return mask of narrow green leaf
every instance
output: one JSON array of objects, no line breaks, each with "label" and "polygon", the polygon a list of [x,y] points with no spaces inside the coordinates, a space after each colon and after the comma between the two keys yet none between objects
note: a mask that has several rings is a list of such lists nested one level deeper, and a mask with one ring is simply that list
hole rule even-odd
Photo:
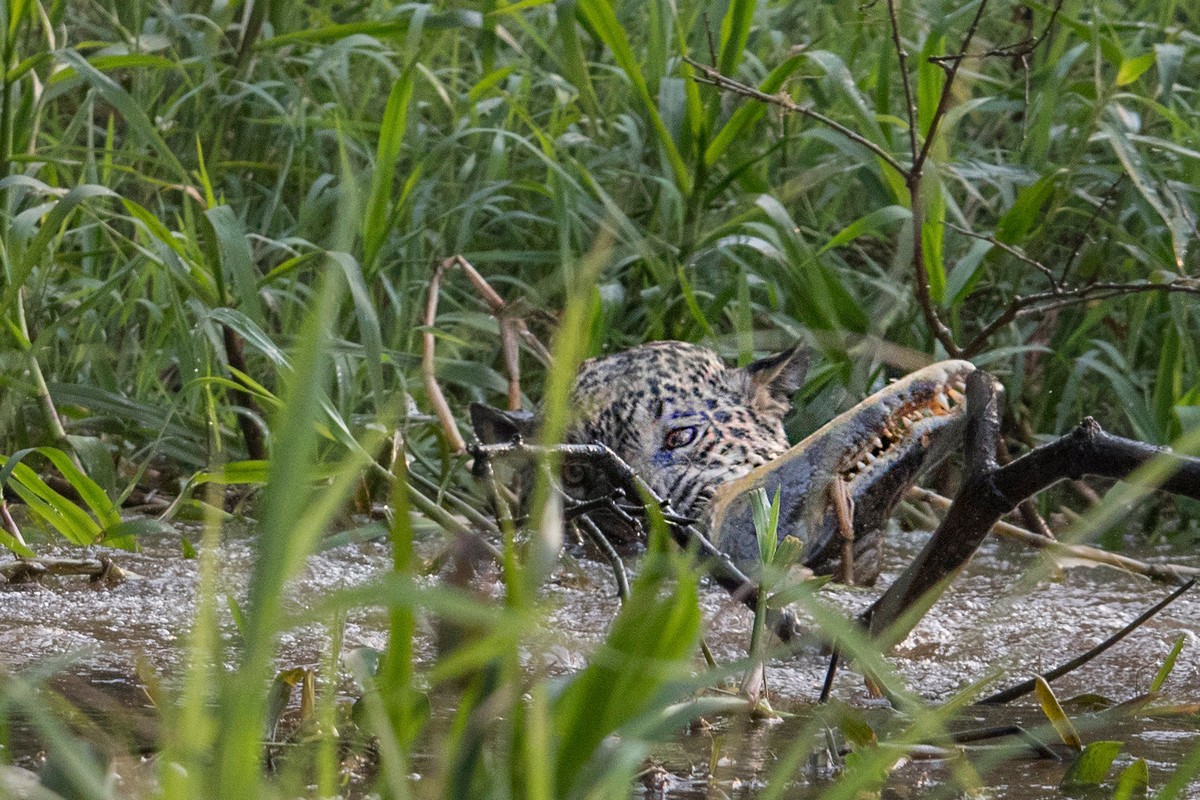
[{"label": "narrow green leaf", "polygon": [[341,268],[346,280],[354,306],[357,324],[364,352],[364,365],[372,393],[377,402],[385,402],[385,392],[383,382],[383,358],[382,335],[375,304],[358,263],[350,254],[342,252],[329,252],[329,258]]},{"label": "narrow green leaf", "polygon": [[[746,101],[734,112],[709,143],[704,156],[706,165],[710,166],[716,163],[730,146],[745,130],[765,116],[767,107],[764,103],[753,101]],[[769,94],[777,92],[806,58],[800,53],[787,59],[772,70],[759,86],[759,90]]]},{"label": "narrow green leaf", "polygon": [[1124,745],[1120,741],[1097,741],[1089,744],[1079,753],[1067,770],[1060,784],[1061,788],[1068,790],[1079,789],[1099,785],[1106,777],[1113,762]]},{"label": "narrow green leaf", "polygon": [[692,176],[661,116],[623,27],[618,20],[609,0],[577,0],[577,10],[612,53],[618,65],[625,73],[641,101],[657,137],[660,146],[671,168],[680,192],[685,195],[691,192]]},{"label": "narrow green leaf", "polygon": [[574,85],[579,92],[581,105],[590,117],[597,117],[601,114],[598,100],[587,66],[587,61],[578,34],[576,18],[576,0],[558,0],[555,4],[557,23],[557,31],[562,47],[558,54],[564,77]]},{"label": "narrow green leaf", "polygon": [[38,447],[37,452],[48,459],[58,470],[96,517],[102,527],[106,528],[120,524],[120,513],[105,491],[94,481],[80,470],[68,454],[59,449],[51,447]]},{"label": "narrow green leaf", "polygon": [[1119,775],[1113,793],[1112,800],[1131,800],[1145,796],[1148,790],[1149,782],[1149,772],[1147,763],[1144,758],[1138,758],[1124,769]]},{"label": "narrow green leaf", "polygon": [[1162,687],[1174,668],[1176,661],[1184,646],[1186,641],[1186,634],[1180,634],[1176,640],[1171,650],[1160,667],[1150,685],[1149,690],[1152,693],[1158,692]]},{"label": "narrow green leaf", "polygon": [[996,225],[995,239],[1006,244],[1017,244],[1023,240],[1034,225],[1044,219],[1043,208],[1047,202],[1053,195],[1059,182],[1063,177],[1062,171],[1056,170],[1043,176],[1032,184],[1020,190],[1010,208],[1001,216]]},{"label": "narrow green leaf", "polygon": [[903,206],[891,205],[870,212],[846,226],[836,234],[818,251],[818,255],[826,251],[843,245],[865,234],[873,233],[897,221],[911,218],[911,211]]},{"label": "narrow green leaf", "polygon": [[733,76],[748,41],[757,0],[730,0],[721,24],[720,30],[718,68],[722,74]]},{"label": "narrow green leaf", "polygon": [[944,251],[946,200],[942,185],[935,175],[927,175],[921,184],[920,200],[924,205],[924,214],[921,232],[926,273],[928,277],[930,295],[935,303],[941,304],[945,300],[947,279],[943,255]]},{"label": "narrow green leaf", "polygon": [[[3,293],[0,297],[0,319],[11,319],[11,309],[16,299],[17,294],[37,265],[50,257],[54,249],[50,244],[66,223],[70,215],[84,200],[94,197],[117,197],[116,193],[103,186],[84,184],[73,188],[60,198],[46,214],[36,234],[18,250],[22,256],[13,266]],[[0,190],[16,183],[10,179],[0,180]]]},{"label": "narrow green leaf", "polygon": [[384,109],[376,150],[376,157],[371,179],[371,188],[362,223],[363,251],[363,264],[369,274],[388,233],[389,206],[402,144],[406,132],[408,110],[411,104],[413,91],[413,74],[411,67],[403,72],[393,85]]},{"label": "narrow green leaf", "polygon": [[100,96],[120,113],[125,121],[127,132],[140,139],[154,150],[166,165],[176,181],[185,185],[191,184],[191,177],[172,149],[163,139],[138,100],[131,95],[118,83],[95,67],[79,53],[73,50],[61,50],[58,55],[67,65],[74,68],[83,80],[93,87]]},{"label": "narrow green leaf", "polygon": [[265,483],[269,474],[269,462],[264,460],[242,460],[229,462],[217,469],[198,473],[190,479],[189,483],[193,487],[213,482],[225,485],[260,485]]},{"label": "narrow green leaf", "polygon": [[257,290],[261,275],[255,265],[243,225],[228,204],[204,210],[204,218],[209,224],[209,235],[205,243],[216,284],[222,293],[229,291],[235,295],[237,307],[245,314],[256,321],[262,321],[262,312]]},{"label": "narrow green leaf", "polygon": [[763,564],[770,564],[773,560],[777,543],[775,533],[770,524],[771,510],[765,488],[759,487],[754,490],[751,495],[752,513],[754,526],[761,560]]}]

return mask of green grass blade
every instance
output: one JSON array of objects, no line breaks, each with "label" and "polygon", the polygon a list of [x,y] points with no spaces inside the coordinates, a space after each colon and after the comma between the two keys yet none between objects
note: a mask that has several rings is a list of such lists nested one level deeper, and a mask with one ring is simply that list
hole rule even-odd
[{"label": "green grass blade", "polygon": [[577,0],[577,7],[581,15],[612,53],[615,60],[631,82],[655,133],[660,147],[669,165],[680,192],[685,195],[691,192],[692,176],[675,142],[667,128],[651,95],[644,75],[631,47],[626,32],[617,19],[609,0]]},{"label": "green grass blade", "polygon": [[362,223],[363,251],[363,266],[366,273],[371,274],[380,249],[383,245],[390,229],[387,224],[389,217],[388,211],[407,122],[408,110],[411,104],[413,91],[412,68],[404,71],[394,83],[385,106],[381,122],[374,167],[372,172],[370,192]]},{"label": "green grass blade", "polygon": [[748,41],[757,4],[756,0],[730,0],[720,28],[718,67],[721,73],[728,76],[734,76]]}]

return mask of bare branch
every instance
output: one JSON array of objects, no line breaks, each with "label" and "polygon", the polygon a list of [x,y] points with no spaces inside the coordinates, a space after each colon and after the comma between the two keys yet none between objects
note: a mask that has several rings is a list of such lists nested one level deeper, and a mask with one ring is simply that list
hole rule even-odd
[{"label": "bare branch", "polygon": [[720,89],[793,112],[814,120],[834,130],[845,137],[869,150],[892,168],[901,176],[907,179],[909,171],[883,148],[852,129],[814,110],[810,106],[798,104],[785,92],[770,94],[724,75],[714,67],[684,56],[683,60],[701,72],[704,76],[693,78],[698,82],[712,85]]},{"label": "bare branch", "polygon": [[1094,283],[1072,289],[1063,289],[1024,296],[1014,296],[1005,311],[986,325],[962,351],[963,357],[969,358],[982,350],[991,336],[1000,328],[1019,318],[1043,314],[1055,309],[1086,302],[1106,300],[1131,294],[1151,292],[1178,293],[1200,295],[1200,282],[1193,279],[1180,279],[1169,283]]},{"label": "bare branch", "polygon": [[988,242],[1017,258],[1019,260],[1033,267],[1045,275],[1051,286],[1052,290],[1059,290],[1059,285],[1051,269],[1029,256],[1019,249],[998,240],[992,235],[977,233],[945,220],[944,225],[966,236]]},{"label": "bare branch", "polygon": [[528,329],[523,320],[511,314],[509,306],[480,273],[462,255],[455,255],[442,261],[435,270],[428,292],[422,339],[422,373],[426,391],[444,432],[456,453],[466,452],[466,444],[458,430],[452,413],[436,378],[435,361],[436,344],[434,334],[441,280],[446,271],[456,267],[463,271],[500,325],[502,350],[509,379],[508,388],[508,402],[510,411],[520,409],[520,379],[518,338],[522,339],[542,364],[549,364],[552,358],[548,350]]}]

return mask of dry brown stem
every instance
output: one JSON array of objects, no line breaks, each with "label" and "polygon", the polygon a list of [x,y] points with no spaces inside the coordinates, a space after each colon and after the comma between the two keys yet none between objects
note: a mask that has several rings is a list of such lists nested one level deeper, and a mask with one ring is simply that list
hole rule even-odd
[{"label": "dry brown stem", "polygon": [[436,342],[433,331],[435,325],[442,278],[449,269],[457,267],[465,273],[474,288],[499,323],[502,348],[508,379],[508,403],[510,411],[520,409],[520,382],[519,349],[522,340],[544,365],[551,361],[550,353],[532,333],[521,319],[511,314],[508,305],[481,274],[462,255],[454,255],[442,261],[435,270],[429,288],[424,319],[422,373],[427,394],[447,438],[455,452],[465,452],[466,444],[458,430],[453,414],[436,378],[435,358]]}]

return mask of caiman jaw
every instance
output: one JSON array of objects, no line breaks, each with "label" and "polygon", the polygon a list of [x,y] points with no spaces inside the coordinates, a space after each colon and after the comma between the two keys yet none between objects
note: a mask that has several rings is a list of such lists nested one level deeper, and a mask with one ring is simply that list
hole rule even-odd
[{"label": "caiman jaw", "polygon": [[[844,422],[851,430],[846,454],[835,471],[843,481],[852,484],[871,473],[885,472],[903,458],[905,450],[915,445],[929,446],[931,436],[961,416],[965,401],[965,382],[973,367],[967,362],[950,361],[932,365],[891,385],[839,417],[835,422]],[[875,414],[866,413],[869,407],[883,412],[881,418],[869,420]],[[856,427],[866,427],[866,430],[852,430]]]},{"label": "caiman jaw", "polygon": [[871,583],[878,573],[880,532],[901,498],[922,472],[937,463],[961,443],[965,416],[965,381],[975,367],[964,361],[945,361],[926,367],[888,386],[851,408],[775,459],[720,487],[714,493],[706,520],[715,545],[748,569],[758,560],[758,543],[754,528],[751,496],[760,487],[771,497],[778,489],[781,503],[778,537],[794,535],[805,544],[803,563],[819,574],[837,573],[839,563],[845,568],[846,517],[852,516],[854,561],[852,575],[855,582]]}]

